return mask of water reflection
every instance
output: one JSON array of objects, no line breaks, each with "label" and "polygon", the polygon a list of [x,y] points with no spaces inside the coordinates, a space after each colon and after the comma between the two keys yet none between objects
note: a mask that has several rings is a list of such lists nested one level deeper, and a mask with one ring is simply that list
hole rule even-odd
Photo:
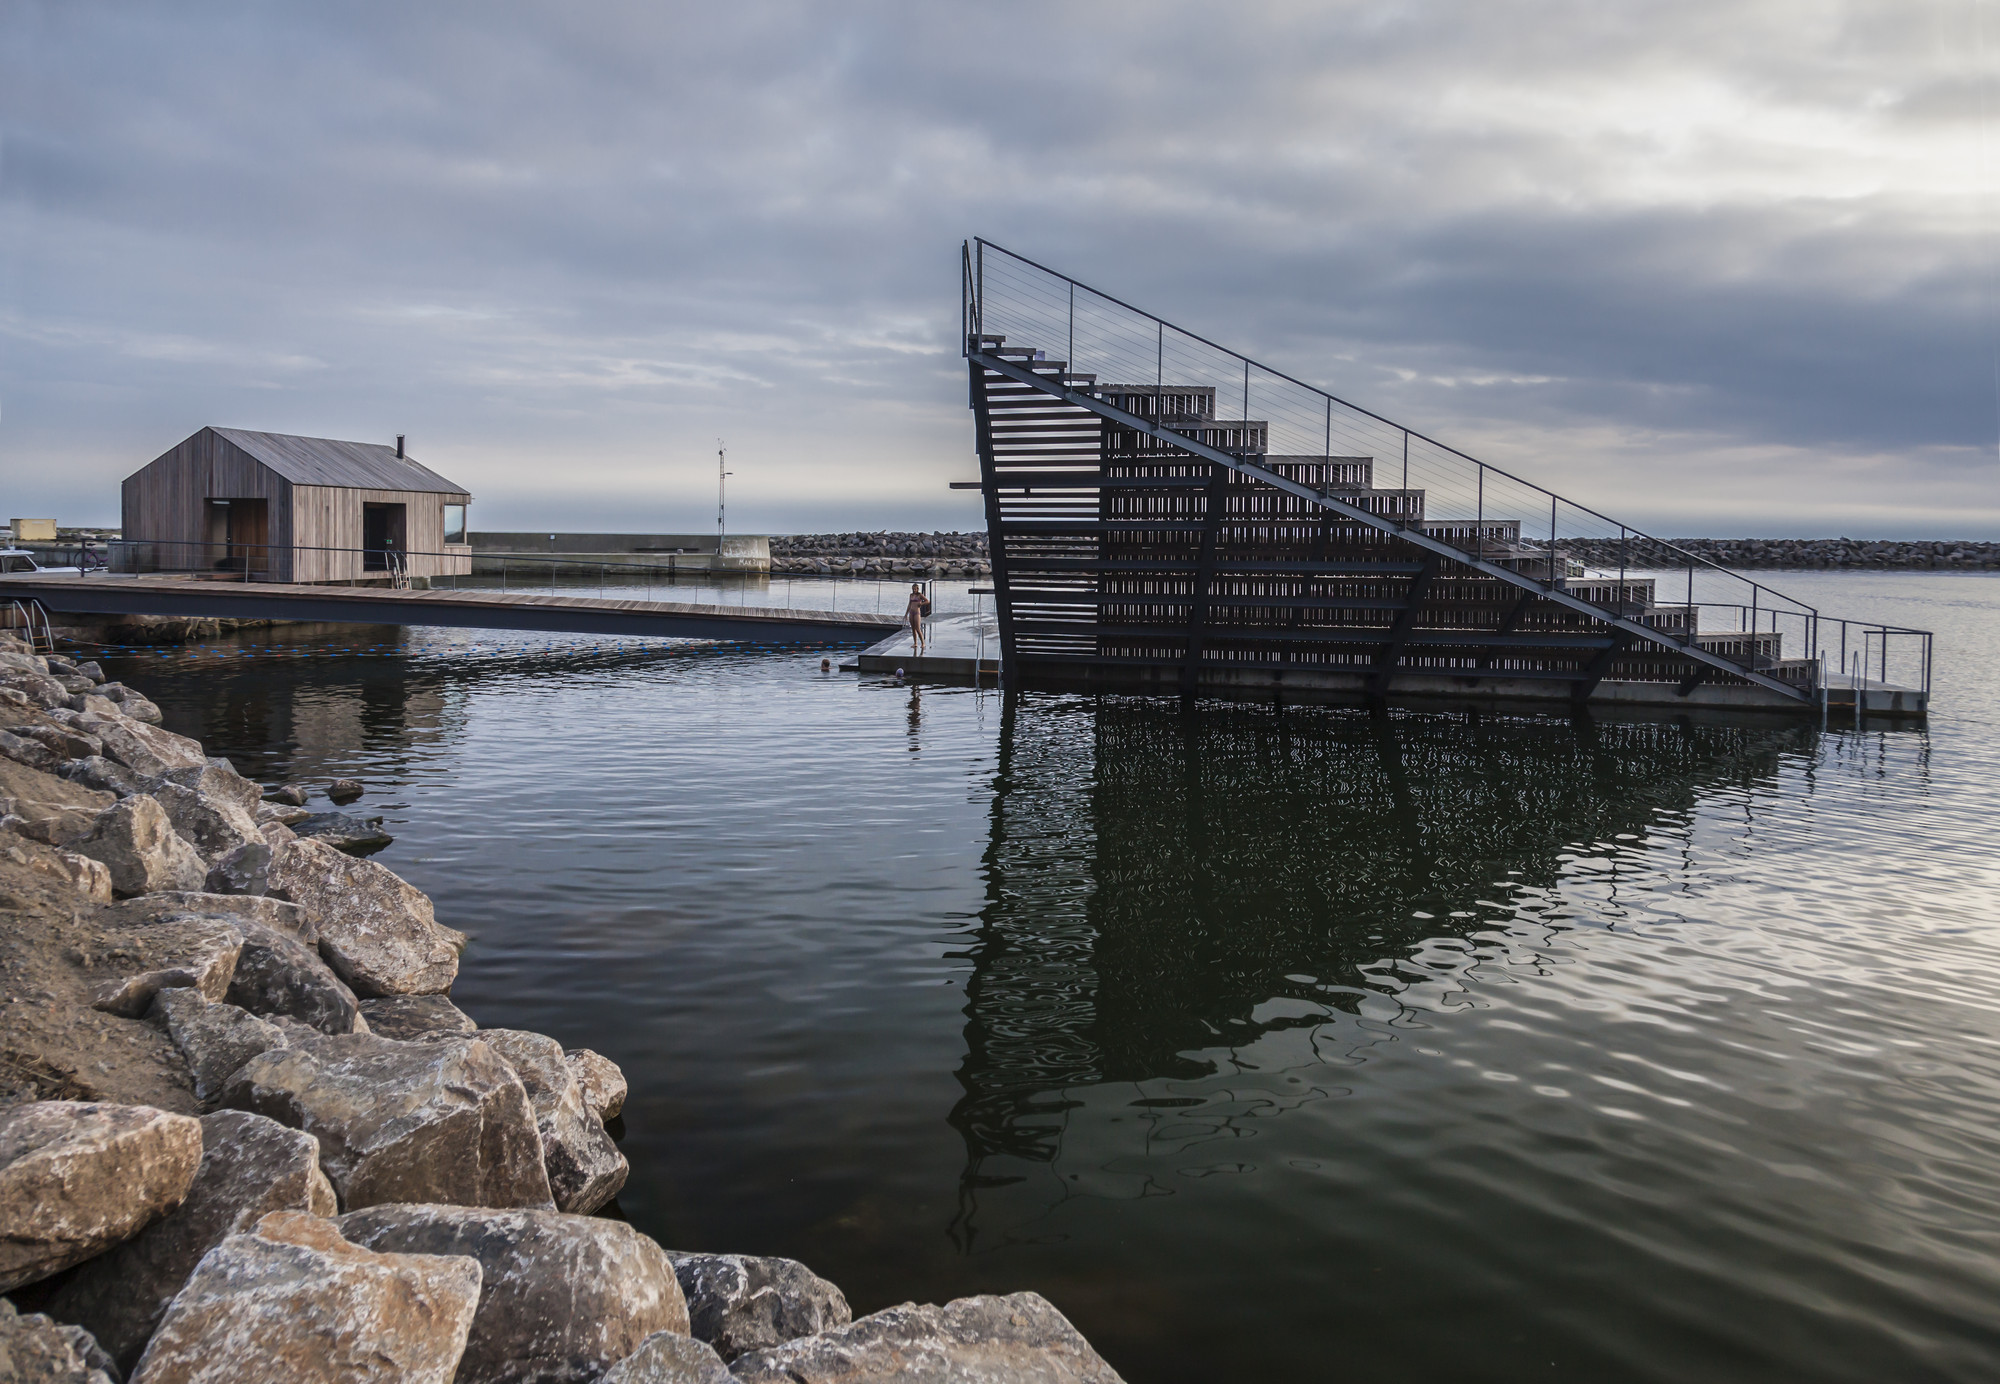
[{"label": "water reflection", "polygon": [[[1258,1071],[1270,1058],[1247,1050],[1292,1032],[1296,1091],[1260,1086],[1241,1113],[1263,1119],[1328,1095],[1327,1070],[1351,1059],[1320,1042],[1329,1019],[1388,1003],[1387,1024],[1406,985],[1435,978],[1429,966],[1405,973],[1412,959],[1526,917],[1561,926],[1610,926],[1615,907],[1572,922],[1544,903],[1581,852],[1605,856],[1601,882],[1615,901],[1624,844],[1686,827],[1699,798],[1727,787],[1749,808],[1788,757],[1810,757],[1819,733],[1794,724],[1516,720],[1438,715],[1369,716],[1211,704],[1192,716],[1159,704],[1110,701],[1056,715],[1048,706],[1003,712],[984,869],[987,899],[970,953],[961,1098],[949,1117],[967,1149],[953,1238],[967,1251],[1028,1234],[1052,1197],[1161,1195],[1158,1166],[1141,1152],[1228,1137],[1240,1092],[1163,1093],[1170,1084]],[[1090,1150],[1085,1170],[1046,1176],[1079,1143]],[[1657,861],[1644,887],[1659,890]]]}]

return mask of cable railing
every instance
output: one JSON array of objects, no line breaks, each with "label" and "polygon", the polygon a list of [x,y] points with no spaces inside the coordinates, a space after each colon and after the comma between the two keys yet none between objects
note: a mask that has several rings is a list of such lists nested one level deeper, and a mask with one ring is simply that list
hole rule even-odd
[{"label": "cable railing", "polygon": [[[686,568],[654,559],[619,562],[600,558],[482,553],[457,544],[432,551],[385,547],[361,548],[142,538],[107,541],[108,561],[73,574],[82,577],[163,575],[226,584],[274,583],[298,553],[363,558],[341,577],[301,583],[317,587],[370,587],[446,589],[578,595],[595,588],[600,598],[681,600],[699,593],[717,596],[719,604],[751,607],[755,587],[784,586],[784,601],[758,608],[894,615],[911,580],[921,580],[940,602],[939,614],[966,614],[976,608],[968,593],[977,580],[945,581],[929,578],[749,573]],[[795,586],[807,593],[810,604],[797,605]]]},{"label": "cable railing", "polygon": [[1003,337],[1008,349],[1031,348],[1043,361],[1060,361],[1077,393],[1150,392],[1161,427],[1178,432],[1190,421],[1168,417],[1168,398],[1232,440],[1224,447],[1253,461],[1367,459],[1368,481],[1353,488],[1413,492],[1395,526],[1450,544],[1477,560],[1536,576],[1542,585],[1658,630],[1662,641],[1699,646],[1764,675],[1817,688],[1823,670],[1848,668],[1850,650],[1870,650],[1876,676],[1931,692],[1931,632],[1830,617],[1782,591],[1276,369],[992,242],[975,238],[965,246],[962,264],[962,348],[967,355]]}]

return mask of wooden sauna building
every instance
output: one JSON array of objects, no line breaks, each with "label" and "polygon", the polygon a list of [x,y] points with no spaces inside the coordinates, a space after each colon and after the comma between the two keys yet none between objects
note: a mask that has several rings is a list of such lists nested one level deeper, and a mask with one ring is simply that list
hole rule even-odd
[{"label": "wooden sauna building", "polygon": [[114,568],[140,572],[180,572],[231,579],[305,583],[402,582],[406,579],[470,574],[471,559],[465,522],[470,493],[407,456],[401,436],[392,446],[206,426],[124,480],[122,490],[123,540],[114,552]]}]

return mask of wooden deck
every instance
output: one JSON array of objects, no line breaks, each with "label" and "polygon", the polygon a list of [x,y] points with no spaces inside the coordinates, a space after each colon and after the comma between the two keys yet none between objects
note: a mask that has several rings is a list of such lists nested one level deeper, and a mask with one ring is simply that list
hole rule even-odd
[{"label": "wooden deck", "polygon": [[271,619],[342,623],[525,630],[806,644],[872,644],[899,627],[894,617],[861,613],[458,589],[411,590],[256,582],[245,583],[97,574],[85,577],[30,574],[0,577],[0,601],[34,598],[59,625],[64,614],[155,615],[198,618]]}]

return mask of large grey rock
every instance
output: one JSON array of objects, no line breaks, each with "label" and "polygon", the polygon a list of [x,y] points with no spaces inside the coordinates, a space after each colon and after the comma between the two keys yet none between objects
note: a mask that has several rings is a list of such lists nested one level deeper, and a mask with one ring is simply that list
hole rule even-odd
[{"label": "large grey rock", "polygon": [[211,758],[200,765],[171,770],[164,777],[166,781],[198,792],[207,797],[233,805],[253,820],[261,804],[261,790],[258,785],[238,774],[227,759]]},{"label": "large grey rock", "polygon": [[11,1290],[104,1252],[181,1203],[192,1181],[201,1156],[201,1130],[196,1120],[148,1107],[79,1102],[38,1102],[0,1109],[0,1291]]},{"label": "large grey rock", "polygon": [[253,1230],[264,1215],[285,1210],[331,1218],[337,1210],[334,1192],[318,1165],[318,1144],[311,1136],[246,1112],[224,1111],[201,1118],[202,1152],[199,1167],[182,1205],[108,1253],[84,1263],[56,1294],[49,1307],[59,1318],[84,1325],[126,1371],[132,1367],[170,1304],[206,1253],[230,1235]]},{"label": "large grey rock", "polygon": [[259,840],[242,844],[214,858],[206,875],[205,886],[209,892],[234,895],[265,896],[269,891],[269,873],[274,851],[266,836],[261,835]]},{"label": "large grey rock", "polygon": [[[195,847],[206,867],[235,849],[250,845],[265,845],[265,839],[251,813],[229,797],[188,786],[165,779],[153,786],[152,795],[166,813],[176,832]],[[204,772],[219,777],[213,769]]]},{"label": "large grey rock", "polygon": [[430,899],[385,868],[371,861],[355,859],[319,842],[299,839],[276,848],[268,876],[270,891],[301,905],[318,928],[321,954],[347,984],[363,997],[448,992],[456,973],[464,935],[436,924]]},{"label": "large grey rock", "polygon": [[688,1306],[692,1335],[711,1344],[726,1361],[795,1339],[846,1327],[852,1320],[851,1309],[840,1289],[795,1260],[771,1257],[669,1253]]},{"label": "large grey rock", "polygon": [[248,1061],[224,1087],[224,1105],[250,1110],[313,1134],[320,1143],[322,1165],[346,1210],[386,1203],[419,1202],[495,1207],[552,1207],[533,1110],[520,1080],[504,1060],[476,1037],[405,1043],[362,1034],[296,1039],[292,1046],[267,1050]]},{"label": "large grey rock", "polygon": [[38,742],[62,759],[101,756],[103,744],[94,736],[57,724],[18,726],[15,733]]},{"label": "large grey rock", "polygon": [[724,1361],[708,1343],[680,1333],[662,1330],[645,1339],[639,1348],[605,1373],[598,1384],[735,1384]]},{"label": "large grey rock", "polygon": [[271,802],[297,808],[303,808],[308,799],[308,791],[303,785],[288,783],[269,789],[267,796]]},{"label": "large grey rock", "polygon": [[449,1206],[380,1206],[341,1217],[340,1231],[355,1243],[390,1252],[475,1255],[484,1270],[480,1305],[460,1368],[458,1384],[553,1384],[557,1381],[594,1380],[657,1331],[687,1332],[686,1308],[669,1260],[657,1244],[622,1222],[550,1212],[484,1210]]},{"label": "large grey rock", "polygon": [[206,916],[223,915],[272,928],[311,947],[317,943],[317,934],[303,910],[288,901],[260,896],[239,896],[197,891],[164,891],[124,901],[117,906],[122,914],[144,921],[161,921],[190,914]]},{"label": "large grey rock", "polygon": [[331,1036],[355,1032],[360,1011],[357,996],[324,962],[316,951],[287,930],[243,920],[238,923],[244,939],[231,985],[223,998],[255,1015],[266,1017],[289,1016]]},{"label": "large grey rock", "polygon": [[515,1069],[525,1086],[534,1109],[551,1191],[558,1210],[583,1214],[594,1212],[616,1195],[628,1176],[629,1166],[601,1124],[585,1107],[580,1089],[565,1060],[560,1043],[543,1035],[509,1029],[484,1029],[478,1035]]},{"label": "large grey rock", "polygon": [[163,718],[157,705],[140,693],[118,682],[104,682],[95,688],[96,694],[109,700],[118,707],[121,714],[139,722],[157,726]]},{"label": "large grey rock", "polygon": [[72,693],[65,704],[70,711],[83,712],[104,716],[120,715],[120,708],[108,699],[87,692],[85,693]]},{"label": "large grey rock", "polygon": [[361,1001],[360,1008],[370,1032],[383,1037],[401,1040],[416,1040],[435,1035],[451,1035],[471,1033],[477,1030],[477,1024],[443,995],[419,995],[378,998]]},{"label": "large grey rock", "polygon": [[350,854],[365,855],[393,843],[393,836],[382,828],[380,815],[365,818],[342,812],[328,812],[308,815],[288,825],[296,837],[313,839]]},{"label": "large grey rock", "polygon": [[342,778],[331,781],[326,790],[329,800],[338,805],[343,805],[358,799],[364,794],[365,786],[361,781],[349,778]]},{"label": "large grey rock", "polygon": [[28,652],[23,648],[8,648],[0,651],[0,672],[19,671],[46,674],[50,668],[45,657]]},{"label": "large grey rock", "polygon": [[627,1082],[620,1068],[608,1058],[588,1049],[570,1049],[565,1052],[565,1061],[577,1081],[586,1107],[602,1122],[620,1114],[628,1092]]},{"label": "large grey rock", "polygon": [[131,934],[128,943],[110,950],[102,959],[91,958],[86,970],[114,972],[95,986],[92,996],[93,1007],[125,1018],[143,1017],[161,990],[190,987],[209,1000],[221,1000],[231,984],[244,941],[243,932],[228,918],[178,917],[148,926]]},{"label": "large grey rock", "polygon": [[187,1061],[198,1101],[209,1102],[219,1095],[225,1083],[247,1060],[270,1048],[287,1045],[286,1031],[231,1004],[211,1002],[193,988],[163,989],[153,998],[150,1016],[163,1023],[178,1050]]},{"label": "large grey rock", "polygon": [[21,1315],[11,1302],[0,1298],[0,1379],[15,1384],[116,1384],[110,1358],[82,1327],[55,1322],[43,1314]]},{"label": "large grey rock", "polygon": [[206,763],[206,756],[199,742],[123,715],[107,716],[85,713],[69,715],[66,723],[97,738],[103,743],[106,756],[145,776],[158,778],[180,768],[197,768]]},{"label": "large grey rock", "polygon": [[738,1384],[986,1384],[1123,1384],[1118,1375],[1054,1306],[1034,1292],[1005,1295],[968,1297],[940,1306],[907,1303],[864,1317],[845,1327],[739,1357],[731,1365]]},{"label": "large grey rock", "polygon": [[283,1381],[287,1384],[447,1384],[455,1377],[478,1300],[481,1277],[477,1261],[461,1256],[378,1254],[343,1241],[332,1222],[295,1211],[265,1215],[253,1231],[230,1236],[204,1256],[170,1307],[133,1374],[133,1384],[239,1384],[244,1381]]},{"label": "large grey rock", "polygon": [[113,793],[120,797],[127,797],[147,791],[152,782],[121,764],[98,754],[64,761],[56,766],[55,771],[59,776],[87,787]]},{"label": "large grey rock", "polygon": [[46,710],[65,707],[71,694],[60,681],[44,673],[9,669],[0,672],[0,682],[25,694],[31,703]]},{"label": "large grey rock", "polygon": [[69,844],[72,851],[101,861],[110,871],[114,892],[129,896],[164,890],[201,890],[207,867],[193,846],[178,835],[161,805],[150,795],[139,794],[124,799],[101,812],[91,830]]},{"label": "large grey rock", "polygon": [[26,767],[51,773],[62,761],[63,756],[37,740],[0,729],[0,755]]}]

